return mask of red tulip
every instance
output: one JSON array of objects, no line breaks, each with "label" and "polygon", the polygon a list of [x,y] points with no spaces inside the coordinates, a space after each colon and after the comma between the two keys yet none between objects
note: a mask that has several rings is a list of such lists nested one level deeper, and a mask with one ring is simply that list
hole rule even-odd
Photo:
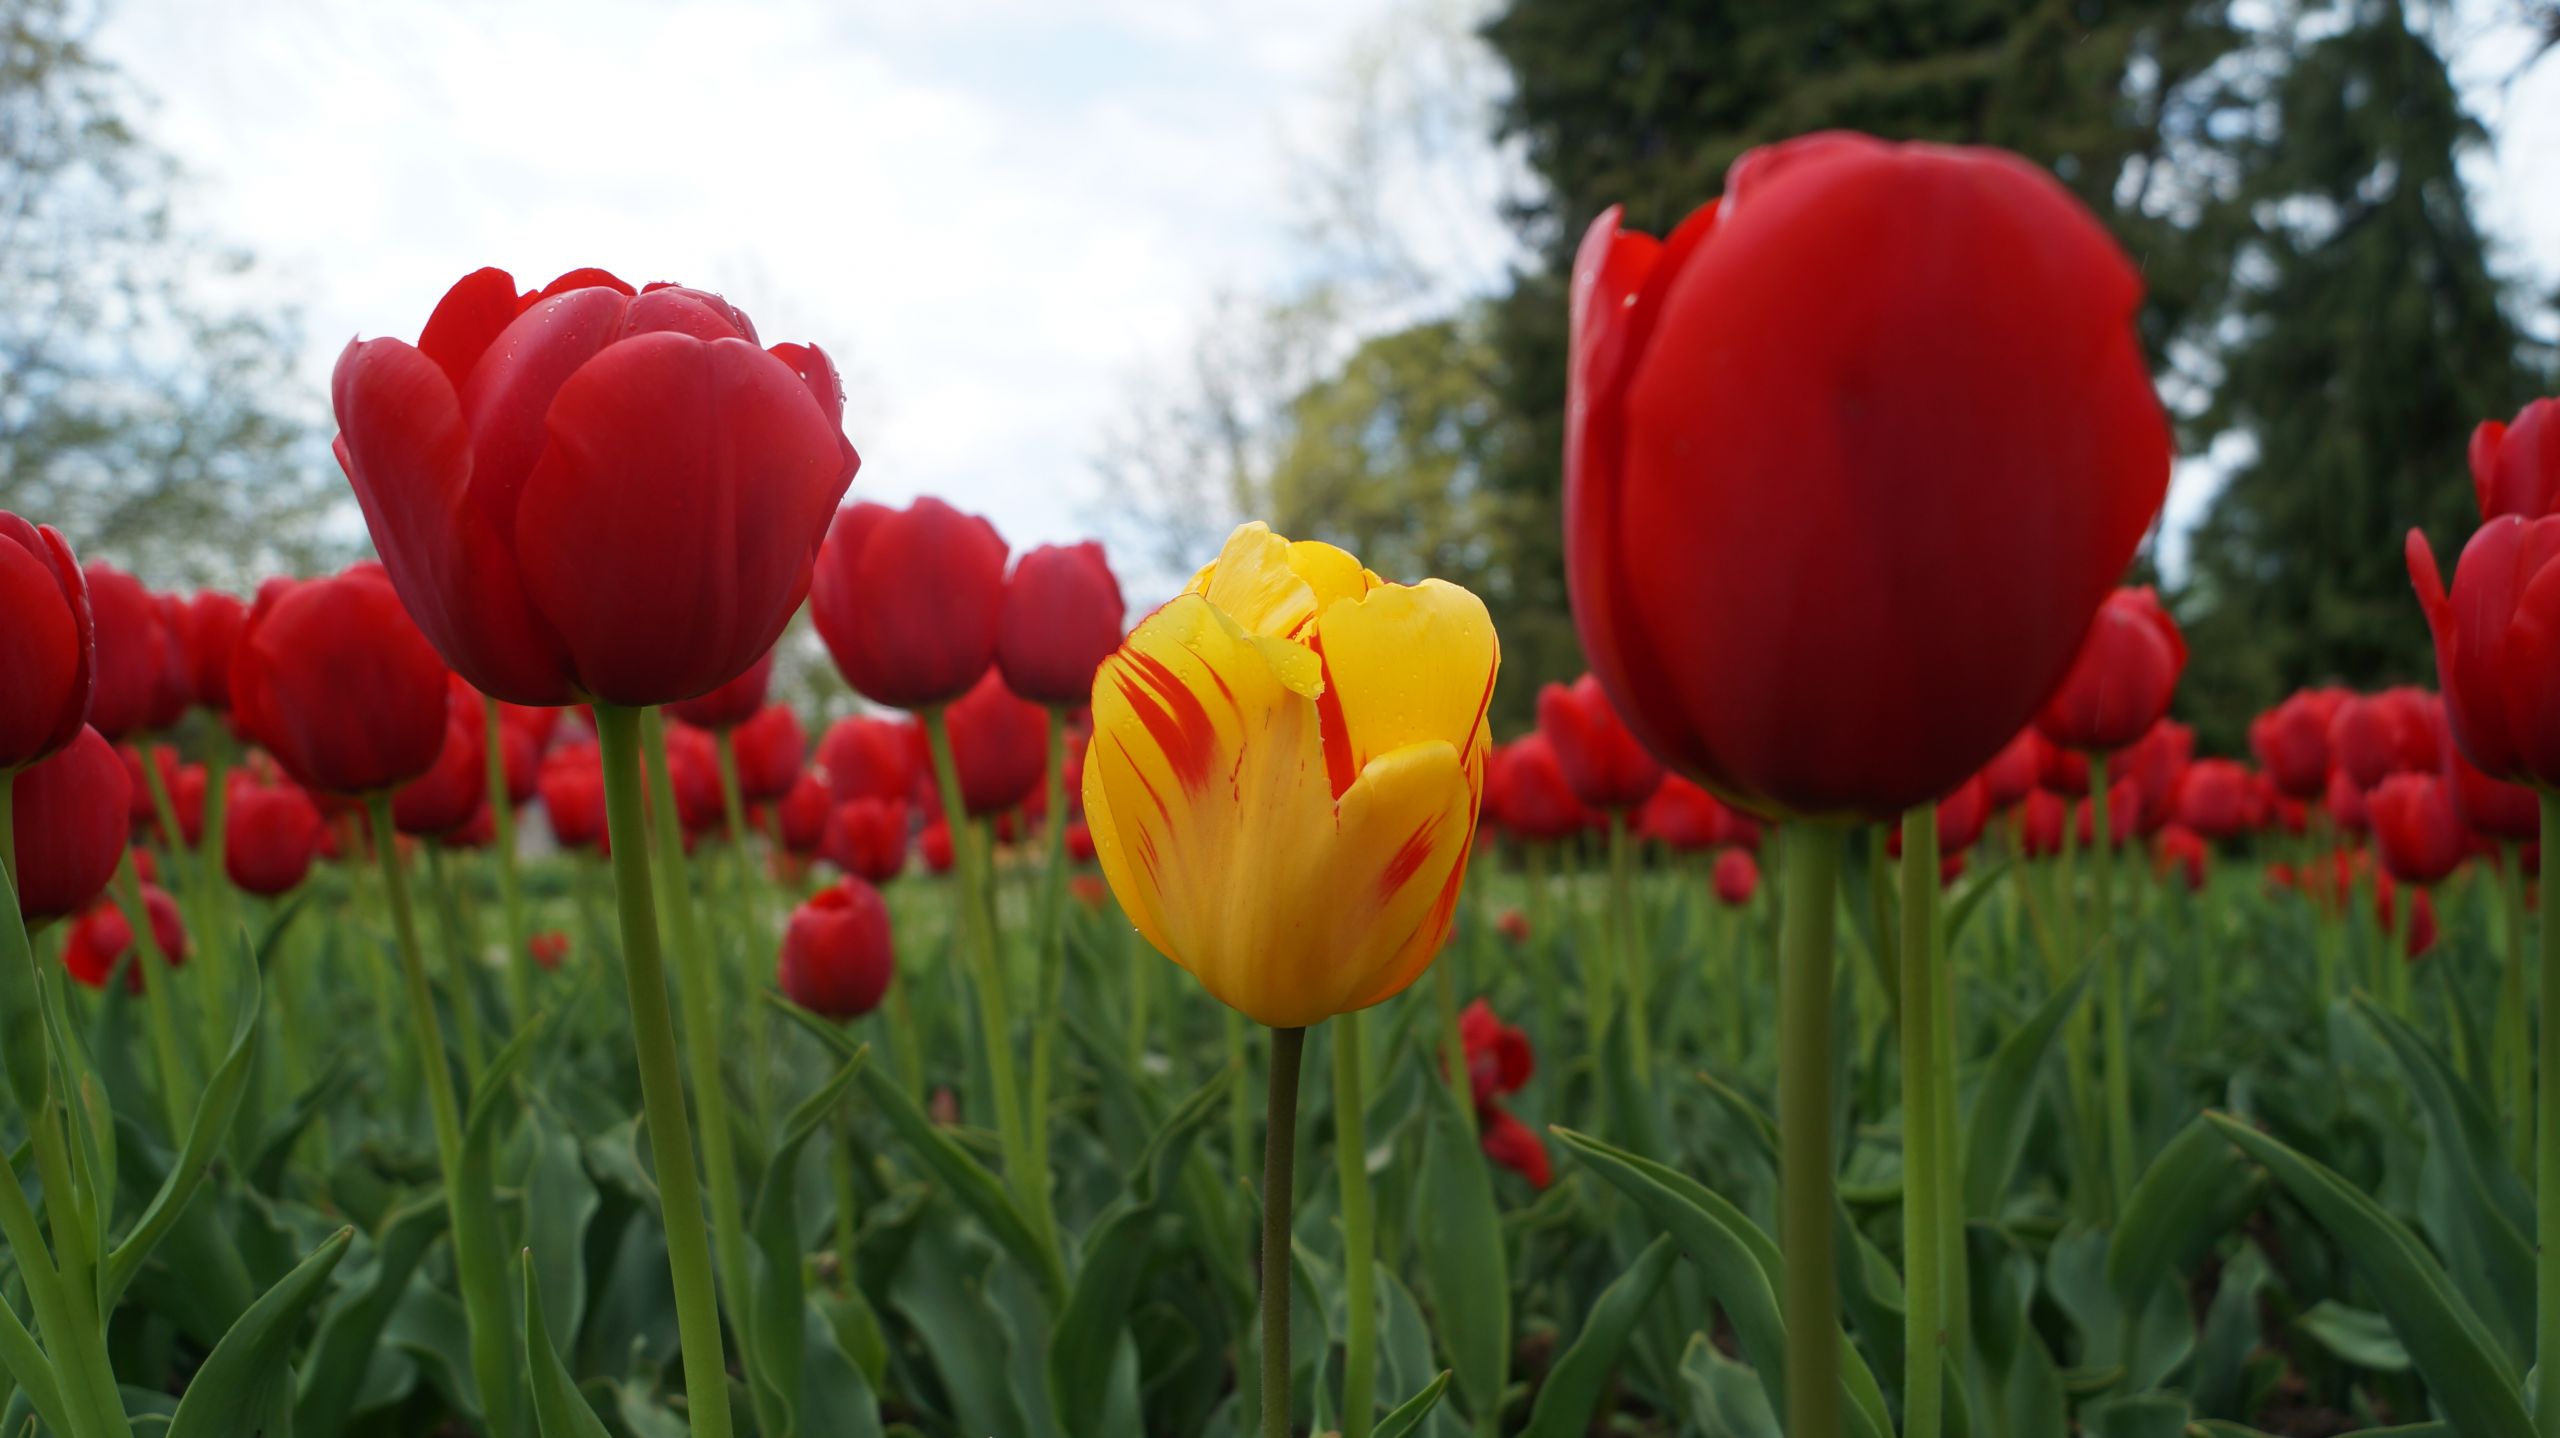
[{"label": "red tulip", "polygon": [[2023,851],[2030,858],[2052,857],[2061,853],[2067,812],[2066,800],[2048,790],[2040,788],[2031,792],[2020,810],[2020,840]]},{"label": "red tulip", "polygon": [[[158,802],[153,793],[151,775],[146,769],[146,753],[150,767],[157,770],[161,790],[171,801],[172,807],[179,810],[180,828],[190,836],[186,841],[190,847],[200,837],[204,780],[200,766],[183,765],[174,749],[166,744],[151,743],[140,745],[129,743],[116,746],[128,778],[128,814],[136,842],[153,839],[165,844],[169,842],[160,824]],[[196,806],[193,816],[184,811],[182,796],[187,788],[187,770],[197,770],[193,787]]]},{"label": "red tulip", "polygon": [[1698,785],[1676,775],[1666,775],[1651,797],[1645,801],[1636,819],[1637,832],[1681,852],[1700,852],[1732,841],[1733,823],[1728,808]]},{"label": "red tulip", "polygon": [[537,759],[547,752],[558,727],[563,710],[556,708],[518,705],[501,701],[498,707],[501,724],[512,732],[520,732],[527,736]]},{"label": "red tulip", "polygon": [[1564,840],[1592,826],[1594,817],[1574,794],[1553,747],[1544,735],[1534,731],[1494,750],[1489,761],[1484,802],[1491,818],[1514,837],[1527,842],[1554,842]]},{"label": "red tulip", "polygon": [[232,653],[248,616],[248,605],[235,595],[215,590],[200,590],[189,604],[185,641],[194,702],[208,709],[225,712],[229,707],[229,672]]},{"label": "red tulip", "polygon": [[946,820],[935,818],[926,824],[919,835],[919,847],[929,871],[937,875],[947,874],[953,866],[955,857],[950,830]]},{"label": "red tulip", "polygon": [[852,799],[835,807],[826,823],[822,854],[844,872],[874,885],[894,879],[904,868],[909,846],[909,816],[905,801],[865,798]]},{"label": "red tulip", "polygon": [[2367,798],[2376,848],[2387,873],[2403,882],[2430,886],[2451,874],[2465,856],[2467,833],[2455,813],[2446,784],[2434,774],[2391,774]]},{"label": "red tulip", "polygon": [[2539,798],[2532,789],[2489,777],[2472,764],[2458,746],[2448,745],[2445,757],[2449,793],[2456,813],[2466,827],[2489,838],[2520,842],[2537,841],[2539,836]]},{"label": "red tulip", "polygon": [[1980,770],[1990,808],[2005,812],[2024,800],[2037,785],[2042,773],[2044,752],[2052,747],[2031,727],[2022,730]]},{"label": "red tulip", "polygon": [[829,793],[814,773],[804,770],[794,781],[789,791],[776,806],[778,825],[784,847],[788,853],[806,856],[818,853],[834,809]]},{"label": "red tulip", "polygon": [[1575,264],[1566,459],[1568,572],[1576,621],[1594,670],[1649,749],[1719,792],[1793,814],[1890,816],[1942,796],[1988,761],[2055,689],[2166,492],[2170,439],[2134,329],[2141,278],[2100,225],[2048,175],[2004,153],[1824,134],[1750,152],[1733,166],[1724,199],[1695,213],[1666,243],[1619,231],[1615,209],[1592,225]]},{"label": "red tulip", "polygon": [[2329,738],[2333,763],[2359,787],[2369,792],[2392,773],[2433,771],[2440,766],[2439,712],[2431,695],[2405,686],[2369,696],[2347,695],[2340,701],[2333,716]]},{"label": "red tulip", "polygon": [[2198,761],[2188,769],[2178,790],[2176,805],[2177,823],[2206,840],[2229,840],[2255,827],[2259,820],[2251,774],[2234,760],[2214,758]]},{"label": "red tulip", "polygon": [[464,826],[487,801],[486,726],[481,697],[457,676],[451,678],[445,698],[445,737],[435,762],[425,774],[395,790],[393,798],[394,825],[399,833],[421,836],[440,835]]},{"label": "red tulip", "polygon": [[865,796],[904,799],[916,793],[923,780],[923,741],[918,727],[910,720],[863,716],[839,720],[828,729],[819,746],[818,761],[833,795],[840,800]]},{"label": "red tulip", "polygon": [[[519,808],[536,797],[542,747],[531,730],[505,721],[502,710],[501,720],[495,733],[501,748],[501,776],[509,808]],[[484,721],[482,728],[485,746],[488,729]]]},{"label": "red tulip", "polygon": [[2155,833],[2174,818],[2181,784],[2194,755],[2195,735],[2191,727],[2163,717],[2132,744],[2109,756],[2106,769],[2110,776],[2130,779],[2138,792],[2138,831],[2146,835]]},{"label": "red tulip", "polygon": [[103,561],[91,560],[84,568],[95,635],[94,685],[88,721],[112,741],[147,726],[164,672],[166,640],[157,603],[139,581]]},{"label": "red tulip", "polygon": [[2089,791],[2091,773],[2088,754],[2059,746],[2039,733],[2037,737],[2038,785],[2064,797],[2085,797]]},{"label": "red tulip", "polygon": [[224,868],[232,883],[247,893],[271,897],[288,892],[302,882],[316,857],[323,832],[322,816],[307,794],[288,781],[263,782],[245,770],[235,770],[228,788],[224,818]]},{"label": "red tulip", "polygon": [[1537,707],[1539,731],[1553,751],[1570,788],[1583,805],[1600,810],[1624,810],[1641,805],[1661,783],[1665,769],[1628,728],[1597,677],[1587,673],[1570,687],[1550,682],[1540,690]]},{"label": "red tulip", "polygon": [[474,851],[488,849],[495,841],[494,816],[484,793],[466,819],[460,824],[432,836],[432,841],[447,851]]},{"label": "red tulip", "polygon": [[1717,899],[1728,907],[1741,907],[1751,902],[1759,881],[1759,870],[1755,859],[1749,850],[1737,847],[1725,849],[1718,855],[1713,868],[1712,883]]},{"label": "red tulip", "polygon": [[[2438,937],[2438,925],[2431,894],[2424,886],[2406,890],[2413,896],[2410,920],[2403,951],[2407,959],[2414,960],[2432,949]],[[2402,888],[2386,873],[2380,877],[2375,887],[2375,911],[2377,923],[2387,932],[2395,931],[2398,898]]]},{"label": "red tulip", "polygon": [[990,670],[967,695],[948,707],[946,720],[963,802],[971,816],[998,814],[1021,805],[1041,784],[1046,772],[1047,714],[1042,708],[1015,695],[1006,685],[1000,672]]},{"label": "red tulip", "polygon": [[537,966],[547,972],[557,970],[568,954],[570,942],[566,933],[555,930],[532,933],[527,939],[527,954]]},{"label": "red tulip", "polygon": [[[1934,807],[1934,821],[1941,853],[1941,861],[1959,854],[1978,840],[1989,819],[1988,788],[1979,774],[1968,779]],[[1902,827],[1897,823],[1887,827],[1888,856],[1899,858],[1903,852]]]},{"label": "red tulip", "polygon": [[2182,632],[2149,586],[2116,590],[2101,606],[2069,671],[2037,716],[2036,725],[2053,743],[2082,752],[2112,751],[2132,744],[2164,716],[2188,657]]},{"label": "red tulip", "polygon": [[1109,900],[1110,891],[1101,876],[1094,874],[1074,874],[1068,878],[1068,889],[1071,895],[1091,911],[1100,912]]},{"label": "red tulip", "polygon": [[734,678],[704,694],[665,706],[667,714],[687,724],[714,731],[734,728],[756,715],[765,705],[776,654],[771,648]]},{"label": "red tulip", "polygon": [[841,1022],[872,1012],[884,995],[896,969],[888,911],[877,890],[857,879],[848,878],[822,891],[799,906],[791,916],[782,943],[777,972],[778,985],[789,1000],[812,1012]]},{"label": "red tulip", "polygon": [[820,537],[860,462],[841,431],[842,391],[829,359],[813,345],[760,349],[749,319],[715,294],[667,285],[638,292],[602,270],[573,271],[534,295],[519,295],[508,273],[486,268],[463,278],[437,305],[415,347],[390,338],[349,343],[332,378],[337,450],[393,584],[436,649],[478,689],[518,703],[558,705],[591,698],[634,707],[692,698],[735,678],[771,646],[807,591]]},{"label": "red tulip", "polygon": [[2192,892],[2201,892],[2206,883],[2209,849],[2204,837],[2193,830],[2175,822],[2160,830],[2155,840],[2154,871],[2164,878],[2176,877]]},{"label": "red tulip", "polygon": [[187,632],[191,617],[188,601],[175,593],[151,595],[151,601],[158,614],[161,638],[159,667],[142,728],[155,732],[165,731],[178,724],[195,701],[194,673],[189,653]]},{"label": "red tulip", "polygon": [[2448,595],[2423,533],[2412,529],[2405,545],[2412,578],[2433,633],[2440,679],[2452,733],[2476,767],[2495,778],[2560,786],[2560,582],[2539,581],[2560,552],[2560,516],[2528,520],[2505,515],[2488,521],[2470,540],[2461,556],[2453,589]]},{"label": "red tulip", "polygon": [[1485,998],[1478,997],[1460,1015],[1460,1034],[1472,1093],[1478,1109],[1522,1088],[1535,1072],[1535,1056],[1526,1031],[1500,1021]]},{"label": "red tulip", "polygon": [[790,792],[801,772],[805,755],[805,738],[798,717],[787,704],[770,704],[732,729],[730,737],[743,801],[752,804],[779,800]]},{"label": "red tulip", "polygon": [[1007,584],[999,622],[996,662],[1010,688],[1025,698],[1043,704],[1080,708],[1090,703],[1094,672],[1121,643],[1125,605],[1100,543],[1087,541],[1072,546],[1042,545],[1021,555]]},{"label": "red tulip", "polygon": [[700,834],[722,826],[726,813],[716,742],[707,731],[673,721],[664,724],[670,784],[680,825],[689,834]]},{"label": "red tulip", "polygon": [[447,737],[447,672],[378,569],[360,565],[332,578],[264,585],[234,651],[231,679],[234,720],[301,785],[319,791],[352,795],[392,788],[429,771]]},{"label": "red tulip", "polygon": [[2349,695],[2338,689],[2300,690],[2252,721],[2249,732],[2251,747],[2260,765],[2287,798],[2309,802],[2325,795],[2332,759],[2328,736],[2338,710]]},{"label": "red tulip", "polygon": [[[2138,793],[2130,780],[2118,780],[2108,788],[2108,846],[2110,850],[2120,849],[2137,832],[2140,806]],[[2083,850],[2094,848],[2094,804],[2088,799],[2082,799],[2074,807],[2074,830],[2077,843]]]},{"label": "red tulip", "polygon": [[2511,515],[2530,520],[2547,516],[2560,508],[2560,401],[2539,398],[2525,405],[2511,424],[2489,419],[2476,427],[2469,445],[2469,463],[2483,521]]},{"label": "red tulip", "polygon": [[[102,988],[125,960],[134,943],[134,934],[125,914],[112,902],[101,902],[88,909],[72,925],[61,958],[73,979],[91,988]],[[163,962],[171,968],[183,964],[188,954],[188,942],[176,901],[164,891],[146,883],[141,891],[154,943]],[[124,974],[128,989],[139,994],[146,983],[139,957]]]},{"label": "red tulip", "polygon": [[994,660],[1004,599],[1007,546],[988,521],[927,497],[900,511],[864,502],[837,514],[820,555],[811,591],[812,617],[838,668],[854,689],[878,703],[912,710],[955,700],[975,686]]},{"label": "red tulip", "polygon": [[0,774],[30,765],[58,752],[79,736],[89,713],[95,677],[96,642],[87,581],[63,537],[49,526],[39,526],[0,510]]},{"label": "red tulip", "polygon": [[2365,790],[2356,784],[2347,771],[2343,768],[2333,771],[2324,803],[2333,823],[2350,832],[2360,834],[2366,832],[2370,824]]},{"label": "red tulip", "polygon": [[1540,1136],[1510,1112],[1498,1108],[1481,1118],[1480,1145],[1489,1160],[1522,1176],[1534,1189],[1543,1190],[1552,1183],[1551,1159]]},{"label": "red tulip", "polygon": [[1531,936],[1531,927],[1525,915],[1517,908],[1505,907],[1497,917],[1495,928],[1505,941],[1514,946],[1524,945]]},{"label": "red tulip", "polygon": [[1096,855],[1095,843],[1090,829],[1086,821],[1080,818],[1069,822],[1064,838],[1067,851],[1072,862],[1080,865],[1094,862]]},{"label": "red tulip", "polygon": [[551,829],[558,843],[565,848],[577,849],[600,843],[606,834],[607,818],[602,761],[598,746],[592,742],[568,743],[544,758],[537,785]]},{"label": "red tulip", "polygon": [[21,918],[30,924],[79,912],[98,896],[112,878],[125,849],[129,826],[129,779],[115,749],[93,728],[83,727],[70,743],[45,759],[0,778],[12,786],[12,832],[16,859],[15,874]]}]

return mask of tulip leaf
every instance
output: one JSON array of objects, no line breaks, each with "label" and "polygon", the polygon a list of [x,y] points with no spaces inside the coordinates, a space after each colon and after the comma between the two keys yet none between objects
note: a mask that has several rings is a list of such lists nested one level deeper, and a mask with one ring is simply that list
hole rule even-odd
[{"label": "tulip leaf", "polygon": [[447,1210],[440,1193],[432,1193],[393,1214],[371,1244],[371,1250],[350,1273],[337,1301],[324,1313],[309,1348],[295,1408],[295,1431],[307,1438],[337,1438],[357,1409],[357,1398],[388,1321],[427,1251],[446,1228]]},{"label": "tulip leaf", "polygon": [[2106,1277],[2118,1297],[2138,1301],[2156,1286],[2184,1272],[2211,1243],[2254,1206],[2253,1176],[2215,1127],[2200,1118],[2187,1125],[2160,1153],[2135,1185],[2112,1235],[2106,1257]]},{"label": "tulip leaf", "polygon": [[2182,1399],[2164,1393],[2111,1398],[2090,1405],[2082,1412],[2082,1430],[2092,1438],[2184,1438],[2189,1418],[2188,1404]]},{"label": "tulip leaf", "polygon": [[340,1229],[250,1306],[195,1372],[166,1431],[166,1438],[266,1438],[291,1432],[295,1383],[290,1361],[297,1331],[354,1237],[352,1228]]},{"label": "tulip leaf", "polygon": [[2089,972],[2085,969],[2055,991],[2040,1007],[2001,1043],[1978,1092],[1965,1127],[1964,1176],[1965,1213],[1971,1218],[1993,1218],[2008,1188],[2032,1126],[2037,1077],[2057,1032],[2083,994]]},{"label": "tulip leaf", "polygon": [[769,1160],[754,1205],[749,1227],[753,1247],[752,1316],[743,1326],[749,1373],[759,1408],[770,1412],[769,1438],[787,1438],[800,1430],[798,1411],[804,1376],[805,1295],[798,1203],[798,1172],[804,1147],[833,1114],[868,1060],[868,1048],[857,1048],[830,1079],[796,1106],[787,1118],[781,1138]]},{"label": "tulip leaf", "polygon": [[4,1066],[22,1114],[42,1113],[50,1082],[46,1061],[45,1009],[38,993],[38,968],[23,923],[15,921],[19,902],[6,865],[0,867],[0,904],[14,919],[0,926],[0,1066]]},{"label": "tulip leaf", "polygon": [[1657,1238],[1594,1301],[1579,1335],[1556,1363],[1540,1387],[1523,1438],[1578,1438],[1588,1430],[1626,1341],[1679,1257],[1679,1244],[1669,1234]]},{"label": "tulip leaf", "polygon": [[1500,1406],[1508,1374],[1511,1299],[1503,1233],[1486,1160],[1457,1098],[1444,1087],[1428,1113],[1416,1207],[1427,1218],[1415,1234],[1436,1320],[1437,1336],[1471,1414],[1482,1427]]},{"label": "tulip leaf", "polygon": [[[53,1366],[31,1334],[8,1304],[0,1301],[0,1378],[16,1385],[17,1395],[51,1433],[71,1433]],[[0,893],[0,901],[7,901],[6,893]]]},{"label": "tulip leaf", "polygon": [[1372,1430],[1372,1438],[1412,1438],[1435,1409],[1454,1376],[1450,1370],[1442,1370],[1426,1387],[1385,1415]]},{"label": "tulip leaf", "polygon": [[2316,1161],[2224,1114],[2207,1115],[2226,1136],[2264,1166],[2336,1241],[2380,1302],[2383,1311],[2454,1428],[2472,1438],[2529,1438],[2534,1430],[2520,1391],[2518,1377],[2481,1323],[2416,1237],[2368,1196]]},{"label": "tulip leaf", "polygon": [[257,1036],[261,989],[255,966],[242,965],[237,982],[243,991],[234,1009],[238,1015],[234,1037],[227,1054],[203,1085],[186,1139],[159,1188],[127,1236],[112,1249],[102,1276],[101,1310],[110,1313],[153,1250],[191,1203],[219,1146],[225,1141],[236,1117],[248,1079]]},{"label": "tulip leaf", "polygon": [[540,1438],[610,1438],[607,1428],[575,1386],[548,1334],[531,1250],[524,1253],[524,1319],[522,1330],[527,1340],[529,1386]]}]

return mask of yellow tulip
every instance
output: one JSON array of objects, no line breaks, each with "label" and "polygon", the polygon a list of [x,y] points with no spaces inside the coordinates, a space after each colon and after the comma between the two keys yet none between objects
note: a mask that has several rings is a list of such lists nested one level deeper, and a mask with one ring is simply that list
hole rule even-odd
[{"label": "yellow tulip", "polygon": [[1470,591],[1435,579],[1409,586],[1384,582],[1339,547],[1285,540],[1258,522],[1238,529],[1183,593],[1141,622],[1097,673],[1082,794],[1103,875],[1142,934],[1221,1001],[1267,1027],[1296,1028],[1385,1001],[1415,981],[1447,938],[1474,833],[1490,744],[1486,714],[1500,655],[1487,609]]}]

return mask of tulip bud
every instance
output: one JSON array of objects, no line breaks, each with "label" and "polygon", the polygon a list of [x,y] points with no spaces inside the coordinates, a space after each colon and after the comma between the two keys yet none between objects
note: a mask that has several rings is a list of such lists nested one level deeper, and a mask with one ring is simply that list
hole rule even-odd
[{"label": "tulip bud", "polygon": [[1100,544],[1088,541],[1070,546],[1043,545],[1021,555],[1007,584],[999,624],[996,660],[1008,687],[1023,698],[1045,705],[1079,707],[1089,703],[1095,669],[1120,644],[1125,606]]},{"label": "tulip bud", "polygon": [[44,760],[0,778],[12,786],[12,823],[16,861],[15,874],[21,918],[30,925],[81,911],[106,888],[124,854],[129,826],[129,779],[115,749],[93,728],[84,727],[71,742]]},{"label": "tulip bud", "polygon": [[90,712],[95,676],[96,642],[88,584],[65,540],[54,530],[0,510],[0,775],[55,755],[79,736]]},{"label": "tulip bud", "polygon": [[820,552],[809,593],[812,617],[840,671],[856,691],[883,705],[912,709],[956,700],[980,680],[994,660],[1004,593],[1006,544],[988,522],[928,496],[902,511],[864,502],[838,512]]},{"label": "tulip bud", "polygon": [[[88,909],[74,924],[66,940],[62,956],[66,969],[75,980],[91,988],[102,988],[132,950],[134,934],[125,914],[112,902],[101,902]],[[155,946],[163,963],[173,968],[183,964],[188,954],[188,942],[176,901],[159,887],[145,884],[140,887]],[[125,974],[128,990],[142,993],[146,980],[138,955]]]},{"label": "tulip bud", "polygon": [[872,1012],[884,995],[896,969],[889,913],[876,889],[850,877],[810,898],[793,912],[783,938],[777,972],[777,983],[789,1000],[823,1017],[844,1021]]}]

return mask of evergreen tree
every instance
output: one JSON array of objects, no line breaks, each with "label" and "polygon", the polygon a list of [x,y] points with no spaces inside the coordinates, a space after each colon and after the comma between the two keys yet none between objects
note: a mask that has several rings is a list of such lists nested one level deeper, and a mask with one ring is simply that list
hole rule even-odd
[{"label": "evergreen tree", "polygon": [[2247,717],[2294,686],[2333,679],[2361,686],[2434,679],[2432,650],[2403,565],[2403,535],[2421,525],[2448,563],[2478,522],[2465,464],[2467,434],[2480,418],[2509,416],[2537,387],[2536,371],[2471,213],[2456,161],[2483,136],[2462,109],[2443,60],[2395,0],[2348,0],[2308,19],[2327,34],[2303,47],[2273,92],[2271,121],[2244,147],[2240,204],[2251,226],[2233,269],[2219,380],[2200,429],[2245,451],[2194,536],[2189,579],[2179,605],[2189,621],[2193,657],[2181,704],[2218,748],[2239,745]]}]

